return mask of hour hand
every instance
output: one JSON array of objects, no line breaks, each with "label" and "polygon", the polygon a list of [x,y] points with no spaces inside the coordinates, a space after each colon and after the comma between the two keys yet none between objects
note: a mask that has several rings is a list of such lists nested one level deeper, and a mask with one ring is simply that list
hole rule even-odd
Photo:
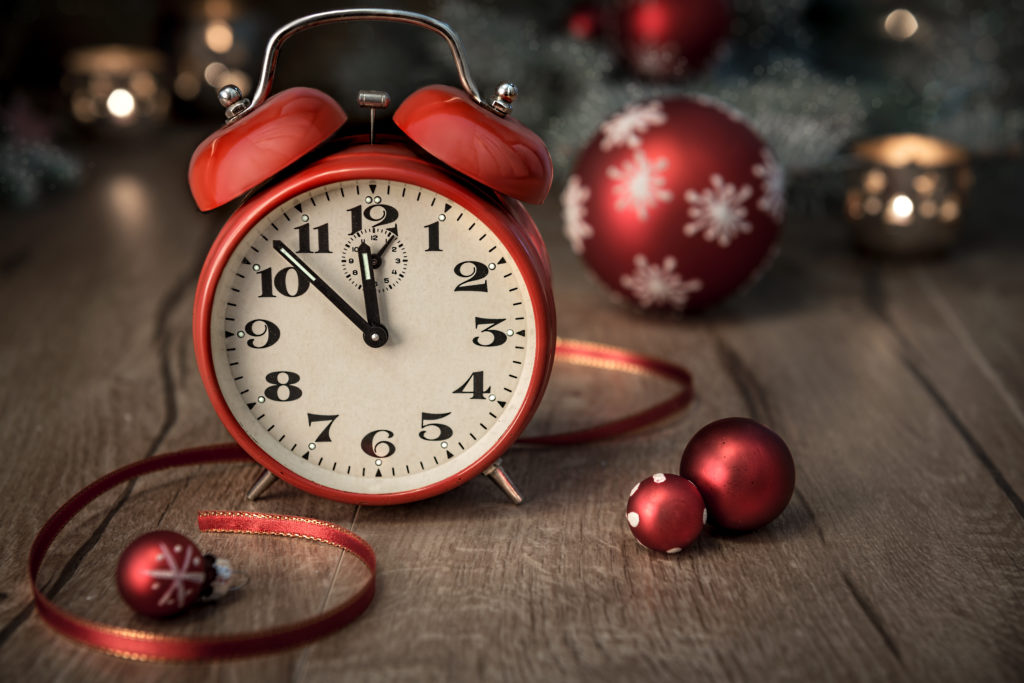
[{"label": "hour hand", "polygon": [[372,263],[373,258],[369,247],[364,241],[357,249],[357,255],[359,260],[366,315],[366,319],[371,326],[380,324],[380,314]]}]

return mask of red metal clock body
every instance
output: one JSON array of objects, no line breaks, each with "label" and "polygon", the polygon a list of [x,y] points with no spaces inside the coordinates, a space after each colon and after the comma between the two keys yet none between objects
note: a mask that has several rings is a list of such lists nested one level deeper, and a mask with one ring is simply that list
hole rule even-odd
[{"label": "red metal clock body", "polygon": [[[199,208],[211,209],[254,189],[231,216],[211,247],[199,280],[194,311],[194,343],[202,381],[218,415],[236,441],[272,475],[319,496],[360,504],[394,504],[438,495],[485,471],[513,491],[495,462],[522,432],[540,402],[554,358],[555,319],[548,258],[539,231],[518,200],[542,201],[551,184],[551,163],[543,142],[519,123],[506,117],[516,90],[506,84],[490,106],[479,98],[462,65],[456,37],[443,24],[413,13],[379,10],[341,10],[296,20],[271,39],[264,76],[250,106],[235,93],[222,91],[222,101],[236,120],[208,138],[194,153],[188,178]],[[287,36],[314,25],[352,19],[402,21],[426,26],[448,38],[465,89],[428,85],[399,106],[394,117],[399,134],[338,137],[314,152],[346,119],[339,106],[320,92],[298,87],[266,98],[277,50]],[[364,94],[379,107],[389,99],[383,92]]]}]

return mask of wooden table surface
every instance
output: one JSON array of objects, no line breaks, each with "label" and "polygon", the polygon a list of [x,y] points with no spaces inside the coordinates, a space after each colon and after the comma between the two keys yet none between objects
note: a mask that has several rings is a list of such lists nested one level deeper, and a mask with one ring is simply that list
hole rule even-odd
[{"label": "wooden table surface", "polygon": [[[683,320],[639,315],[612,303],[569,252],[559,232],[557,199],[534,211],[553,253],[560,334],[627,346],[687,365],[695,379],[696,401],[684,415],[645,433],[587,446],[513,450],[504,463],[528,499],[517,508],[482,478],[429,501],[388,508],[359,507],[320,500],[279,482],[256,504],[243,499],[256,465],[210,466],[149,477],[104,496],[63,533],[43,569],[42,583],[59,604],[81,615],[122,626],[155,628],[120,602],[113,578],[117,554],[134,535],[161,526],[196,537],[195,512],[210,507],[311,515],[350,527],[374,545],[379,561],[378,595],[366,615],[336,634],[281,654],[199,665],[124,662],[51,633],[33,610],[25,565],[29,543],[41,523],[71,494],[104,473],[143,456],[227,439],[199,383],[190,335],[192,297],[200,262],[225,214],[201,215],[191,205],[183,175],[195,130],[125,144],[95,143],[82,150],[87,176],[75,191],[49,197],[32,210],[0,212],[0,439],[3,551],[0,555],[0,678],[7,680],[313,681],[536,680],[1020,680],[1024,669],[1024,243],[1019,161],[981,165],[963,241],[949,259],[899,264],[869,259],[850,249],[839,219],[794,215],[787,225],[781,257],[759,286],[707,315]],[[773,427],[790,445],[797,467],[796,495],[781,517],[759,532],[731,537],[706,531],[695,545],[676,557],[653,554],[636,545],[623,521],[626,496],[634,483],[654,472],[675,470],[684,443],[704,423],[729,415],[748,415]],[[167,633],[209,634],[263,627],[315,614],[345,599],[367,576],[357,561],[326,545],[265,537],[202,535],[201,546],[242,566],[251,579],[245,591],[156,627]],[[559,366],[532,431],[561,429],[616,415],[669,390],[657,381]]]}]

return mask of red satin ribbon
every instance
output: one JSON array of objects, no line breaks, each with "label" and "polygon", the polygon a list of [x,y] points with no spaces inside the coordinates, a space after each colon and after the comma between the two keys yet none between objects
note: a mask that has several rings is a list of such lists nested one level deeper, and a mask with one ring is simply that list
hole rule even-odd
[{"label": "red satin ribbon", "polygon": [[[136,477],[170,468],[221,462],[249,461],[249,457],[238,445],[231,443],[170,453],[138,461],[107,474],[78,492],[50,517],[37,534],[29,552],[29,575],[37,610],[44,621],[61,634],[114,655],[137,660],[196,660],[261,654],[307,643],[341,628],[362,614],[373,600],[377,562],[370,544],[346,529],[317,519],[240,511],[207,511],[198,514],[199,531],[261,534],[303,538],[333,545],[348,551],[365,564],[371,573],[368,581],[352,598],[322,615],[269,630],[199,638],[174,637],[143,630],[119,628],[79,618],[61,609],[44,595],[36,582],[44,557],[59,533],[74,516],[101,494]],[[651,424],[685,408],[693,397],[691,378],[686,369],[623,349],[580,341],[558,339],[555,359],[585,366],[666,378],[680,384],[680,391],[652,407],[617,420],[573,432],[520,439],[519,443],[549,445],[576,444],[617,436]]]}]

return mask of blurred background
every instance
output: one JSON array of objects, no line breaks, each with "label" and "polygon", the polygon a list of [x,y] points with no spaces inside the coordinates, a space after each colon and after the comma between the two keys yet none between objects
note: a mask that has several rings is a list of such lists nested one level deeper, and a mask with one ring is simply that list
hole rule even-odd
[{"label": "blurred background", "polygon": [[[708,94],[737,108],[773,150],[791,178],[790,211],[826,210],[812,184],[842,165],[851,142],[882,133],[914,131],[960,144],[974,159],[1017,154],[1024,138],[1024,0],[731,0],[635,0],[603,2],[426,0],[388,5],[427,13],[451,24],[464,41],[469,66],[480,88],[488,94],[501,80],[514,80],[522,91],[514,115],[546,139],[556,165],[556,186],[565,180],[579,154],[606,118],[633,101],[684,94]],[[230,82],[251,93],[266,41],[275,28],[299,15],[358,4],[311,1],[203,0],[130,3],[114,0],[7,0],[0,11],[0,203],[28,208],[50,193],[73,188],[82,176],[79,144],[136,144],[177,125],[212,131],[223,121],[215,90]],[[277,88],[308,84],[334,94],[354,118],[362,116],[353,100],[358,89],[387,89],[397,101],[420,84],[457,81],[443,41],[427,32],[396,24],[349,25],[322,27],[289,42],[282,53]]]}]

